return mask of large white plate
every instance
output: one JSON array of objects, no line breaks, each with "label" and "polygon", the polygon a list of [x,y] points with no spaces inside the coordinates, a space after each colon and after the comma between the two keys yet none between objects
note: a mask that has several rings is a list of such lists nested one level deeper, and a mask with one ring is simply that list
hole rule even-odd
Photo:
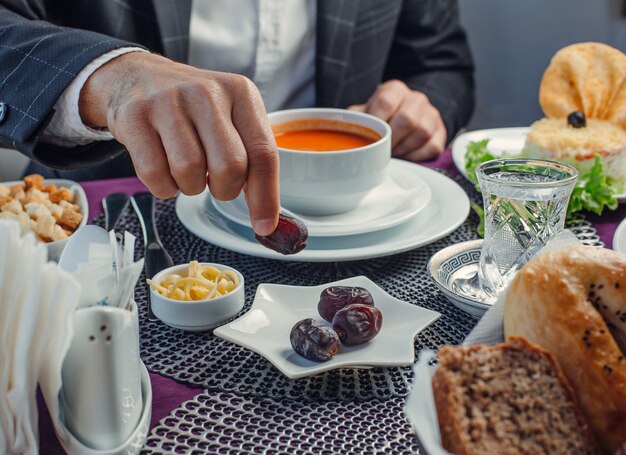
[{"label": "large white plate", "polygon": [[[513,154],[519,153],[523,149],[529,129],[528,127],[518,127],[514,128],[502,128],[479,130],[464,133],[458,136],[451,145],[453,161],[460,173],[467,178],[467,173],[465,167],[466,163],[465,156],[467,145],[471,142],[489,139],[488,148],[496,157],[505,152]],[[624,193],[614,195],[620,203],[626,202],[626,187]]]},{"label": "large white plate", "polygon": [[[296,214],[307,226],[310,237],[324,237],[359,234],[385,229],[403,223],[415,215],[426,207],[431,198],[431,192],[429,186],[411,169],[400,166],[390,166],[388,178],[379,186],[370,191],[355,209],[343,214],[327,216],[305,216]],[[213,204],[219,213],[228,219],[251,229],[248,207],[242,194],[232,201],[221,201],[211,198]]]},{"label": "large white plate", "polygon": [[426,208],[406,222],[385,230],[350,236],[309,238],[307,247],[297,254],[285,256],[268,249],[257,242],[251,229],[224,219],[208,201],[206,192],[196,196],[179,195],[176,204],[176,213],[183,225],[197,236],[215,245],[248,255],[290,261],[317,262],[330,262],[356,260],[386,256],[410,250],[435,241],[447,235],[463,223],[469,213],[469,200],[464,190],[454,181],[438,172],[409,162],[393,159],[390,165],[410,170],[420,177],[431,188],[432,198]]},{"label": "large white plate", "polygon": [[[265,357],[289,378],[299,378],[342,367],[385,366],[411,365],[415,361],[414,344],[415,336],[440,317],[440,313],[401,301],[391,296],[366,277],[359,276],[335,282],[312,287],[291,286],[271,284],[260,284],[257,289],[254,301],[250,310],[241,317],[216,329],[213,333],[217,336],[250,349]],[[302,319],[311,318],[326,323],[317,312],[317,306],[322,289],[333,285],[354,286],[364,287],[372,294],[375,304],[381,311],[383,318],[382,328],[376,337],[364,344],[350,347],[342,345],[340,351],[330,360],[323,362],[317,362],[306,359],[295,352],[290,343],[290,332],[293,326]]]}]

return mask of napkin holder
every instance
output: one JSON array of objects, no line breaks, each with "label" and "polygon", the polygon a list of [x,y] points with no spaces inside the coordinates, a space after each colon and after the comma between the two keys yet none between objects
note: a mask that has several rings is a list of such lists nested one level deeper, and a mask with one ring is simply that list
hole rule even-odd
[{"label": "napkin holder", "polygon": [[132,300],[127,308],[104,306],[94,306],[76,310],[73,323],[74,334],[62,368],[62,387],[59,395],[61,431],[59,437],[64,448],[70,453],[101,454],[134,453],[139,451],[148,433],[151,413],[151,387],[148,373],[139,356],[138,312],[136,303]]}]

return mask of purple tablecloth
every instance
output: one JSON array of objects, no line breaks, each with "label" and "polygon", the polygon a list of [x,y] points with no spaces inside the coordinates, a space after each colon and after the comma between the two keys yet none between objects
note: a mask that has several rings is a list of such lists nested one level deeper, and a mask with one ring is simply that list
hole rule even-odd
[{"label": "purple tablecloth", "polygon": [[[201,392],[201,388],[191,387],[174,381],[156,374],[150,374],[153,392],[152,428],[161,419],[166,416],[183,402],[191,398]],[[124,178],[87,182],[82,183],[88,198],[91,219],[99,216],[102,212],[101,199],[107,195],[116,192],[124,192],[131,195],[136,192],[146,190],[144,185],[136,178]],[[607,247],[611,248],[613,235],[620,221],[626,217],[626,204],[622,204],[616,211],[604,214],[602,217],[592,216],[587,217],[593,224]],[[54,433],[50,419],[40,398],[39,402],[40,420],[40,441],[41,453],[52,454],[63,453]],[[436,160],[422,164],[429,167],[452,171],[456,171],[449,149]]]}]

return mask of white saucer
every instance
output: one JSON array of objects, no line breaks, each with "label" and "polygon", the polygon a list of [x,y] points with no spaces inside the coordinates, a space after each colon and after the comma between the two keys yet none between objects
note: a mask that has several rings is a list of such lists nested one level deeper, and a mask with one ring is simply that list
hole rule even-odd
[{"label": "white saucer", "polygon": [[212,204],[205,204],[207,192],[196,196],[179,195],[176,204],[176,213],[182,224],[197,236],[215,245],[248,255],[288,261],[319,262],[330,262],[356,260],[386,256],[410,250],[435,241],[449,234],[464,222],[469,213],[469,200],[464,190],[451,179],[440,173],[416,164],[400,160],[392,159],[391,166],[412,172],[422,179],[431,190],[432,196],[431,200],[423,210],[404,223],[384,230],[351,236],[331,237],[310,237],[306,249],[294,255],[282,255],[263,246],[255,240],[252,230],[239,224],[227,221],[217,211]]},{"label": "white saucer", "polygon": [[481,239],[454,244],[439,251],[431,257],[428,263],[427,268],[435,284],[450,302],[462,310],[476,317],[481,317],[485,311],[489,309],[491,305],[470,298],[457,292],[452,285],[455,279],[462,278],[470,278],[477,271],[483,240]]},{"label": "white saucer", "polygon": [[[504,153],[515,154],[521,152],[525,144],[529,128],[527,127],[517,127],[515,128],[502,128],[479,130],[464,133],[458,136],[451,145],[453,161],[460,173],[467,178],[467,173],[465,167],[466,163],[465,156],[467,145],[471,142],[489,139],[488,149],[496,158]],[[623,194],[615,194],[616,199],[621,203],[626,202],[626,187]]]},{"label": "white saucer", "polygon": [[[388,178],[364,198],[354,210],[341,214],[329,216],[309,216],[294,214],[305,223],[311,237],[325,237],[360,234],[385,229],[402,223],[414,216],[426,207],[431,198],[431,191],[428,185],[413,171],[400,166],[391,165]],[[228,219],[251,229],[248,206],[242,194],[232,201],[218,201],[209,195],[207,201],[211,201],[217,211]]]},{"label": "white saucer", "polygon": [[[394,298],[363,275],[313,287],[290,286],[271,284],[259,284],[251,309],[241,317],[216,329],[214,335],[253,350],[266,358],[289,378],[300,378],[343,367],[386,366],[397,366],[410,365],[415,361],[414,339],[417,334],[439,318],[441,314]],[[375,304],[382,312],[383,322],[381,330],[376,337],[364,344],[350,347],[342,345],[339,353],[326,362],[317,362],[306,359],[295,352],[290,343],[290,331],[297,321],[307,318],[312,318],[320,322],[325,322],[317,312],[317,306],[321,290],[334,285],[365,287],[372,294]]]}]

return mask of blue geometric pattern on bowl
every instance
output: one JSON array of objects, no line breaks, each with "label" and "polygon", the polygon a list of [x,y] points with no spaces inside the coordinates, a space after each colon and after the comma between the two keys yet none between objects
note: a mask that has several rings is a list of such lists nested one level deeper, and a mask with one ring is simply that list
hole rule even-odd
[{"label": "blue geometric pattern on bowl", "polygon": [[439,274],[440,282],[447,283],[450,276],[459,269],[467,265],[478,263],[481,253],[481,248],[465,251],[442,262]]}]

